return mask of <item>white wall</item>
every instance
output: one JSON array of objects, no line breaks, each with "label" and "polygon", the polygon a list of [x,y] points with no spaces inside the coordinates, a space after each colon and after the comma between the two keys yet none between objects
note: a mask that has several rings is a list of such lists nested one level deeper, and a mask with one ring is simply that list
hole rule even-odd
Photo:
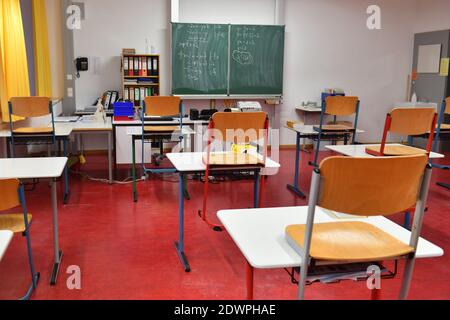
[{"label": "white wall", "polygon": [[59,0],[46,0],[46,10],[48,25],[48,30],[49,46],[51,66],[52,88],[52,93],[54,98],[60,98],[64,97],[64,71],[63,54],[62,31],[61,5]]},{"label": "white wall", "polygon": [[[366,130],[366,134],[358,136],[360,141],[376,141],[380,139],[387,111],[392,108],[394,103],[405,99],[407,76],[410,71],[412,63],[413,41],[412,22],[415,12],[414,1],[400,0],[384,0],[376,1],[381,8],[382,16],[382,30],[370,31],[366,28],[367,7],[375,2],[364,0],[322,0],[318,1],[304,0],[287,0],[286,5],[286,18],[287,34],[286,38],[285,97],[281,117],[283,121],[301,116],[296,114],[295,107],[303,101],[320,101],[320,94],[324,88],[338,87],[344,89],[348,95],[357,95],[361,101],[360,127]],[[282,144],[293,144],[295,136],[289,130],[282,130]]]},{"label": "white wall", "polygon": [[[164,0],[134,0],[130,1],[116,0],[82,0],[85,4],[85,18],[82,22],[81,30],[74,30],[74,43],[75,57],[85,56],[90,57],[90,72],[81,72],[81,78],[76,81],[76,99],[77,109],[83,108],[92,104],[105,90],[121,90],[121,84],[120,59],[122,48],[135,48],[138,53],[146,53],[146,37],[154,45],[156,50],[161,56],[161,68],[163,75],[161,79],[161,88],[162,94],[167,94],[170,82],[168,70],[170,65],[169,40],[170,1]],[[99,58],[100,63],[97,69],[94,65],[94,57]]]},{"label": "white wall", "polygon": [[441,30],[450,29],[450,0],[418,0],[416,15],[414,21],[414,33],[418,33]]},{"label": "white wall", "polygon": [[226,1],[220,0],[180,0],[180,22],[198,23],[251,24],[273,24],[275,19],[275,0],[246,0],[242,1],[230,0]]}]

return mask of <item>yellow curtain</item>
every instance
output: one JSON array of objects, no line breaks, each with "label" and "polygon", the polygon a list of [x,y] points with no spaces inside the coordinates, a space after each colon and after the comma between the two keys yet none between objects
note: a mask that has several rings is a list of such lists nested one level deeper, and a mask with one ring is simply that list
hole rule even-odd
[{"label": "yellow curtain", "polygon": [[1,0],[0,3],[0,103],[1,117],[4,122],[9,122],[8,103],[10,97],[17,96],[30,96],[27,59],[20,4],[19,0]]},{"label": "yellow curtain", "polygon": [[52,97],[52,87],[51,70],[49,46],[47,20],[45,0],[32,0],[33,16],[34,47],[35,65],[36,95],[39,96]]}]

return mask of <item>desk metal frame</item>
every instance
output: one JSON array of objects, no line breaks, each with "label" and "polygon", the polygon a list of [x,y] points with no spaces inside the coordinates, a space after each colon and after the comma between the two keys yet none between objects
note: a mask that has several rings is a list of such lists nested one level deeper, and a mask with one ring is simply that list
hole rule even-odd
[{"label": "desk metal frame", "polygon": [[[179,176],[179,236],[178,240],[174,242],[176,250],[180,260],[180,261],[186,273],[192,271],[185,253],[185,247],[184,242],[185,238],[184,227],[184,202],[185,198],[184,193],[186,182],[186,176],[190,174],[198,174],[204,172],[194,171],[177,171]],[[236,168],[229,167],[231,168],[210,169],[211,175],[226,175],[235,172],[252,172],[254,175],[254,208],[258,208],[259,204],[259,188],[261,176],[260,175],[262,168],[260,167]],[[209,183],[206,180],[205,183]]]},{"label": "desk metal frame", "polygon": [[[133,201],[138,202],[137,182],[136,177],[136,164],[135,143],[136,141],[154,138],[154,139],[158,139],[162,140],[163,139],[172,137],[172,133],[168,134],[156,133],[149,133],[144,135],[140,134],[138,135],[132,134],[132,168],[133,190]],[[170,173],[176,173],[176,168],[164,168],[146,169],[144,163],[144,149],[143,147],[142,164],[142,169],[144,174],[148,172],[153,173],[159,174]],[[190,201],[190,197],[185,184],[183,188],[183,194],[186,199]],[[183,135],[184,134],[180,133],[180,139],[179,143],[183,143],[184,139]]]}]

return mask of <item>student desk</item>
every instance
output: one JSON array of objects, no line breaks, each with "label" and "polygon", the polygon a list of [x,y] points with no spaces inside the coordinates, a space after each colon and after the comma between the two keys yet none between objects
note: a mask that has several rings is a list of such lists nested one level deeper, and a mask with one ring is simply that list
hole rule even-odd
[{"label": "student desk", "polygon": [[[184,193],[183,195],[185,176],[189,174],[202,173],[206,172],[206,166],[203,162],[203,152],[198,152],[196,153],[169,153],[167,156],[174,166],[179,176],[179,238],[175,245],[180,260],[186,272],[190,272],[191,269],[184,251]],[[259,165],[254,167],[229,167],[217,169],[210,169],[211,174],[218,173],[243,172],[254,172],[255,176],[254,193],[254,207],[258,206],[260,176],[262,168]],[[281,165],[270,159],[267,157],[266,170],[275,171],[279,169]]]},{"label": "student desk", "polygon": [[[56,141],[58,142],[63,141],[63,153],[64,157],[68,157],[68,143],[73,130],[73,128],[69,126],[61,127],[57,127],[55,122],[55,133]],[[69,199],[70,194],[69,185],[69,178],[68,169],[67,166],[64,170],[64,204],[67,204]],[[0,130],[0,139],[2,138],[6,139],[7,143],[7,155],[10,159],[11,151],[11,134],[10,130]]]},{"label": "student desk", "polygon": [[57,200],[57,196],[56,179],[61,176],[66,167],[67,161],[66,157],[55,158],[51,157],[45,158],[26,158],[4,159],[0,159],[0,179],[50,179],[51,187],[52,210],[53,220],[53,232],[54,254],[54,262],[52,271],[50,284],[55,286],[57,279],[63,254],[64,253],[60,250],[58,236],[58,223]]},{"label": "student desk", "polygon": [[13,237],[13,232],[8,230],[0,230],[0,261],[1,261],[7,248],[8,248],[9,244]]},{"label": "student desk", "polygon": [[[136,180],[136,150],[135,143],[142,140],[142,127],[129,127],[126,133],[132,137],[132,168],[133,190],[133,201],[136,202],[138,201],[137,185]],[[184,143],[183,150],[187,150],[190,151],[190,147],[188,145],[186,138],[190,136],[196,134],[191,128],[182,126],[182,132],[177,134],[178,136],[181,135],[183,136],[182,143]],[[153,132],[151,133],[146,133],[144,137],[150,139],[153,137],[162,135],[171,137],[173,133],[161,132],[163,133]],[[169,169],[160,169],[156,168],[154,173],[174,173],[177,171],[171,168]],[[184,194],[187,199],[190,196],[187,193],[186,188],[184,188]],[[160,125],[162,124],[167,125],[167,121],[162,123],[156,122]],[[180,121],[176,121],[172,123],[178,125]]]},{"label": "student desk", "polygon": [[[313,139],[317,137],[319,133],[314,130],[315,125],[304,125],[294,124],[294,128],[286,126],[289,130],[295,131],[296,135],[296,155],[295,168],[294,183],[287,185],[287,188],[301,198],[305,198],[305,194],[300,190],[299,185],[299,178],[301,145],[301,139]],[[346,138],[352,133],[344,132],[324,132],[321,134],[329,139]],[[357,128],[356,133],[364,133],[365,131],[358,129]]]},{"label": "student desk", "polygon": [[303,112],[304,118],[304,123],[307,124],[308,114],[318,114],[320,115],[322,111],[322,107],[320,106],[298,106],[300,107],[296,107],[296,110]]},{"label": "student desk", "polygon": [[78,122],[73,122],[63,123],[55,122],[55,129],[71,129],[73,134],[79,135],[81,143],[81,148],[84,149],[83,141],[82,138],[83,134],[89,133],[96,134],[106,134],[108,141],[108,163],[109,181],[111,185],[113,182],[113,160],[112,155],[113,151],[112,134],[113,130],[112,125],[112,120],[109,116],[105,121],[83,121],[81,118]]},{"label": "student desk", "polygon": [[[268,269],[302,267],[302,258],[288,243],[285,236],[285,228],[290,225],[297,224],[306,224],[308,206],[298,207],[258,209],[224,210],[218,212],[218,217],[248,262],[247,277],[247,296],[248,300],[253,300],[253,269]],[[340,221],[363,221],[371,224],[390,234],[404,243],[409,243],[410,232],[385,217],[378,217],[347,219],[340,219],[320,208],[316,208],[315,223],[322,223]],[[417,252],[417,258],[441,257],[444,253],[442,249],[420,237]]]}]

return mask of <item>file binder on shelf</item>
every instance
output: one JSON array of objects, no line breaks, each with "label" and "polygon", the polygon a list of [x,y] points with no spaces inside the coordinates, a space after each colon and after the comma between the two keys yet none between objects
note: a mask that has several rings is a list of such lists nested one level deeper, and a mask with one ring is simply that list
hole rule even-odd
[{"label": "file binder on shelf", "polygon": [[145,89],[146,88],[142,87],[140,89],[140,106],[143,106],[143,102],[145,97]]},{"label": "file binder on shelf", "polygon": [[124,57],[123,60],[123,65],[124,73],[125,75],[129,75],[129,57]]},{"label": "file binder on shelf", "polygon": [[123,87],[122,96],[124,100],[132,101],[135,106],[143,105],[142,104],[143,99],[147,96],[159,95],[160,91],[160,56],[153,54],[142,54],[130,53],[132,51],[122,52],[122,83]]},{"label": "file binder on shelf", "polygon": [[147,65],[148,61],[146,57],[143,57],[142,60],[142,75],[143,77],[147,77],[148,75]]},{"label": "file binder on shelf", "polygon": [[130,57],[125,57],[128,59],[129,63],[128,63],[129,65],[128,76],[133,76],[134,74],[134,58]]},{"label": "file binder on shelf", "polygon": [[139,70],[140,58],[138,57],[134,57],[134,76],[139,76]]},{"label": "file binder on shelf", "polygon": [[134,88],[134,102],[135,106],[140,106],[140,92],[139,88]]},{"label": "file binder on shelf", "polygon": [[157,59],[155,58],[151,59],[153,60],[153,74],[151,75],[155,76],[158,76],[159,74],[159,64]]},{"label": "file binder on shelf", "polygon": [[153,63],[153,59],[152,57],[148,57],[147,61],[148,65],[147,64],[148,74],[150,76],[152,76]]},{"label": "file binder on shelf", "polygon": [[129,100],[134,103],[135,99],[134,88],[130,88],[129,91]]}]

